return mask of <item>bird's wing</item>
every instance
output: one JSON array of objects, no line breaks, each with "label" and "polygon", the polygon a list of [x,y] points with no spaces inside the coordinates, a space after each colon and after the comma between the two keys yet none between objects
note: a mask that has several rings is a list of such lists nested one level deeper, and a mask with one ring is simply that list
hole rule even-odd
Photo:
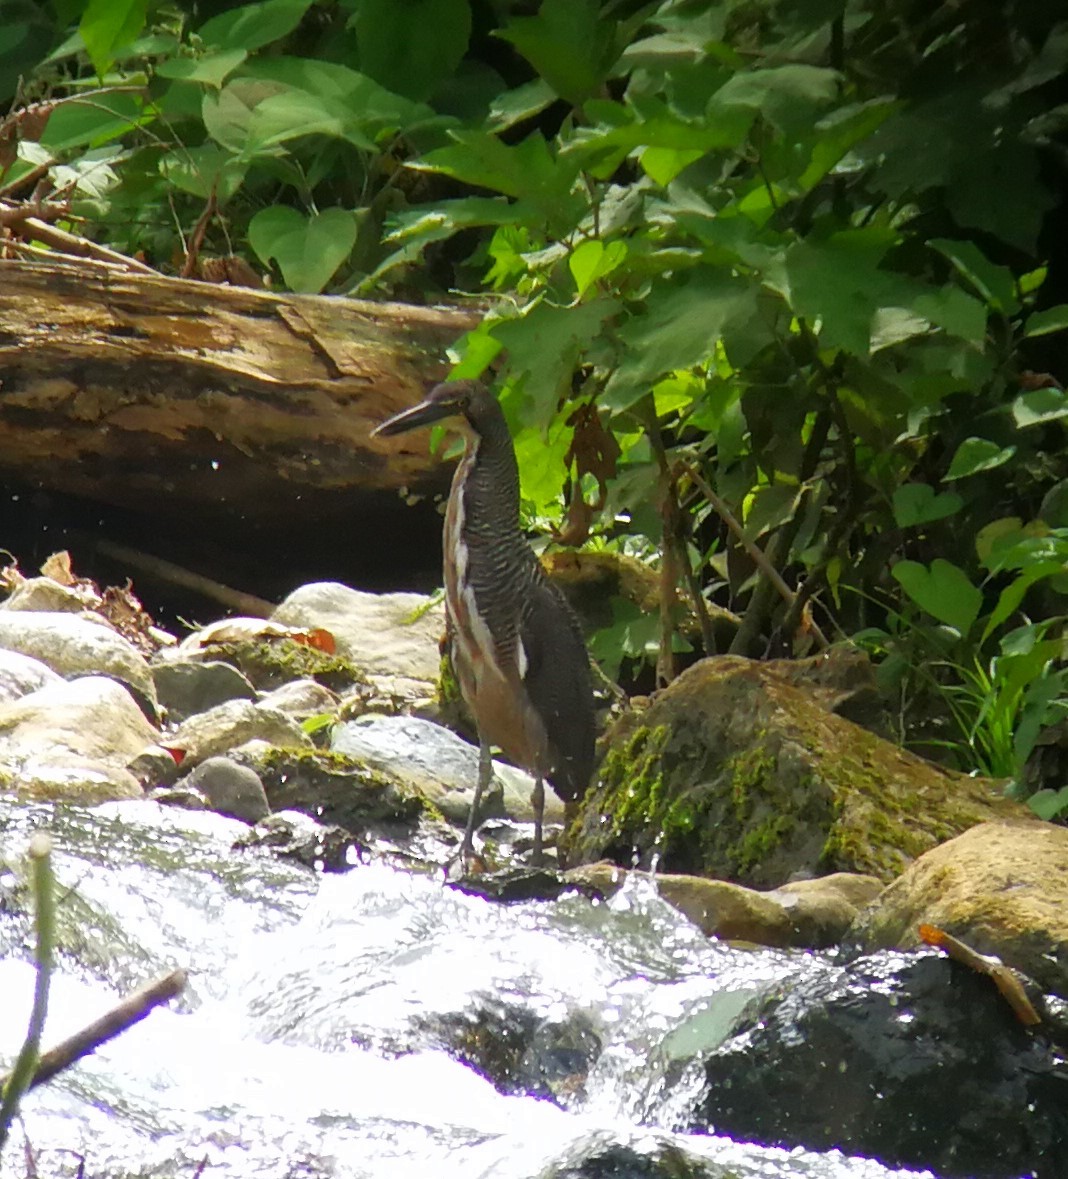
[{"label": "bird's wing", "polygon": [[548,736],[552,770],[547,777],[564,801],[583,796],[589,784],[594,764],[595,722],[589,657],[577,618],[561,594],[551,583],[539,580],[531,589],[520,620],[520,670],[529,699],[544,725]]}]

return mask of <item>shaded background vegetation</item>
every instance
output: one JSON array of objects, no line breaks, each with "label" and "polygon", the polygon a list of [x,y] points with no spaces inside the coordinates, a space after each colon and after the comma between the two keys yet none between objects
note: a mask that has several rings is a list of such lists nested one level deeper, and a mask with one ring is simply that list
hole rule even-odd
[{"label": "shaded background vegetation", "polygon": [[[0,97],[12,110],[0,129],[0,199],[61,201],[69,227],[169,272],[212,277],[268,273],[276,286],[422,301],[478,298],[487,316],[457,348],[457,374],[493,376],[516,434],[529,525],[548,539],[633,555],[659,571],[660,611],[618,602],[594,649],[612,673],[651,661],[668,678],[690,617],[711,646],[710,607],[745,612],[730,649],[750,655],[804,652],[846,636],[875,653],[902,736],[969,768],[1012,778],[1047,816],[1066,807],[1056,743],[1068,696],[1063,669],[1068,508],[1063,349],[1068,322],[1065,223],[1068,27],[1054,5],[843,0],[604,2],[597,0],[264,0],[263,4],[156,4],[146,0],[0,0]],[[758,547],[790,591],[784,597],[747,545]]]}]

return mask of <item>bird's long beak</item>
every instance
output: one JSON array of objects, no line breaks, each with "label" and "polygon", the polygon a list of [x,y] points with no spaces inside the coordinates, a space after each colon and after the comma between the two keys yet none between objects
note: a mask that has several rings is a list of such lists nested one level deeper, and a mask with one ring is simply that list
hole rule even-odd
[{"label": "bird's long beak", "polygon": [[372,437],[397,435],[418,428],[430,425],[456,413],[456,405],[425,399],[415,405],[389,418],[377,426],[371,433]]}]

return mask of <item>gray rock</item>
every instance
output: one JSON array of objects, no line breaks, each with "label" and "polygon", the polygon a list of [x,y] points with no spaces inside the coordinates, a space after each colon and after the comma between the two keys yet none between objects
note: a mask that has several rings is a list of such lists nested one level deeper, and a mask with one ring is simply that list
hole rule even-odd
[{"label": "gray rock", "polygon": [[349,659],[370,677],[388,679],[392,692],[407,697],[427,693],[427,688],[437,682],[440,659],[438,645],[444,630],[444,610],[441,604],[426,608],[430,599],[422,595],[407,593],[376,594],[357,591],[339,583],[311,583],[297,589],[279,605],[272,616],[274,621],[289,625],[323,628],[334,636],[338,653]]},{"label": "gray rock", "polygon": [[159,733],[150,725],[128,691],[112,679],[101,676],[90,676],[48,685],[17,700],[0,705],[0,774],[16,791],[35,797],[59,797],[87,801],[141,797],[141,784],[125,767],[146,748],[159,741]]},{"label": "gray rock", "polygon": [[258,706],[247,700],[230,700],[188,719],[167,740],[167,746],[185,752],[184,766],[194,766],[210,757],[225,753],[248,741],[261,739],[272,745],[312,748],[312,742],[296,722],[275,709]]},{"label": "gray rock", "polygon": [[49,577],[42,576],[25,580],[0,604],[0,610],[19,611],[58,612],[79,614],[86,610],[86,602],[75,590],[61,584]]},{"label": "gray rock", "polygon": [[161,745],[150,745],[140,752],[126,767],[146,790],[175,784],[179,774],[179,767],[173,755]]},{"label": "gray rock", "polygon": [[130,687],[154,713],[159,710],[150,667],[135,647],[104,622],[90,615],[82,616],[65,613],[9,610],[0,614],[0,647],[36,658],[65,678],[103,674],[119,680]]},{"label": "gray rock", "polygon": [[335,713],[339,705],[339,696],[328,688],[311,679],[301,679],[284,684],[262,697],[260,706],[270,707],[300,720],[326,713]]},{"label": "gray rock", "polygon": [[191,716],[233,699],[255,699],[256,692],[248,678],[230,664],[216,660],[202,661],[190,659],[163,662],[153,665],[152,674],[160,704],[166,709],[168,721],[179,723]]},{"label": "gray rock", "polygon": [[253,825],[271,813],[262,781],[253,770],[226,757],[214,756],[202,761],[181,783],[189,788],[203,794],[212,810]]},{"label": "gray rock", "polygon": [[[331,740],[331,750],[359,758],[372,766],[402,776],[434,803],[447,818],[460,824],[466,821],[478,775],[478,750],[442,726],[414,717],[393,717],[370,714],[336,727]],[[534,820],[530,797],[534,784],[529,775],[504,763],[494,761],[495,784],[482,800],[483,814],[507,817],[520,823]],[[563,822],[564,804],[547,785],[545,795],[545,821]]]},{"label": "gray rock", "polygon": [[16,700],[49,684],[62,682],[61,678],[40,660],[18,652],[0,648],[0,703]]}]

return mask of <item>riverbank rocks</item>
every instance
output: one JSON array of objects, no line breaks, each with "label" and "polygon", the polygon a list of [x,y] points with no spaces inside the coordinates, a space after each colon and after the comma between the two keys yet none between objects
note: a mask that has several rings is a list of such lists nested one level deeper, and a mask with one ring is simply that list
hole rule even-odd
[{"label": "riverbank rocks", "polygon": [[[861,911],[882,891],[882,883],[876,877],[839,873],[826,877],[787,884],[776,890],[761,891],[724,881],[693,876],[664,873],[654,876],[658,894],[711,937],[772,947],[828,948],[836,945]],[[563,875],[564,881],[607,898],[623,888],[631,873],[604,862],[568,870]]]},{"label": "riverbank rocks", "polygon": [[924,852],[981,821],[1028,815],[1023,806],[1006,798],[997,783],[944,770],[905,751],[829,709],[841,691],[801,680],[796,661],[754,662],[737,656],[705,658],[684,672],[641,713],[625,714],[611,733],[599,777],[568,832],[569,859],[575,864],[607,858],[631,866],[636,852],[643,867],[656,861],[659,870],[720,877],[753,887],[774,887],[799,877],[846,871],[892,879]]},{"label": "riverbank rocks", "polygon": [[28,797],[63,799],[88,803],[141,797],[143,788],[128,766],[160,737],[157,730],[148,722],[129,692],[114,680],[103,676],[86,676],[67,681],[57,681],[0,706],[0,785]]},{"label": "riverbank rocks", "polygon": [[158,716],[158,703],[152,675],[147,661],[130,642],[97,616],[46,611],[14,610],[0,608],[0,647],[38,659],[63,678],[101,674],[110,676],[129,687],[148,716]]},{"label": "riverbank rocks", "polygon": [[861,949],[919,945],[918,928],[922,922],[947,931],[981,953],[992,954],[1064,998],[1068,998],[1068,828],[1037,820],[982,824],[924,854],[880,895],[877,902],[856,921],[846,940]]},{"label": "riverbank rocks", "polygon": [[[330,744],[333,751],[358,758],[370,766],[404,777],[448,818],[461,826],[466,823],[478,775],[478,750],[442,726],[420,718],[369,715],[336,727]],[[517,822],[532,822],[534,817],[530,797],[535,782],[527,773],[495,760],[491,785],[481,800],[481,815],[507,818]],[[545,790],[545,822],[563,822],[564,804],[549,787]]]},{"label": "riverbank rocks", "polygon": [[1062,1051],[1045,1033],[1025,1028],[988,978],[933,951],[882,951],[843,965],[811,958],[800,965],[794,983],[749,1006],[722,1044],[703,1059],[707,1088],[693,1116],[692,1127],[766,1145],[848,1150],[891,1166],[929,1168],[944,1179],[1057,1179],[1068,1174],[1068,1108]]},{"label": "riverbank rocks", "polygon": [[439,671],[439,643],[445,629],[443,605],[423,595],[411,593],[378,594],[359,591],[339,583],[325,582],[302,586],[289,595],[272,614],[272,620],[286,625],[327,630],[333,637],[339,654],[359,668],[375,685],[380,692],[408,700],[433,698]]}]

